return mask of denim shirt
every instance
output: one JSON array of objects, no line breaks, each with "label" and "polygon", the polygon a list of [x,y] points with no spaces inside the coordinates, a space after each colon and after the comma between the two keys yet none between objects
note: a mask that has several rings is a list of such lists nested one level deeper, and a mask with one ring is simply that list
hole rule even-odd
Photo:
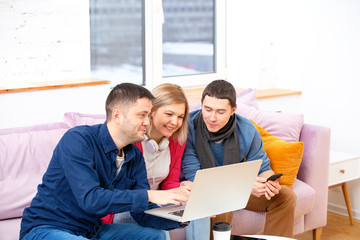
[{"label": "denim shirt", "polygon": [[171,229],[179,227],[178,223],[144,214],[144,210],[155,207],[155,204],[149,204],[147,191],[149,187],[144,159],[139,149],[131,144],[123,148],[125,155],[125,161],[118,175],[116,175],[116,158],[119,152],[108,131],[106,123],[93,126],[78,126],[67,131],[59,142],[55,149],[47,170],[44,175],[42,182],[38,187],[37,193],[30,206],[24,210],[21,226],[20,239],[33,228],[40,225],[51,225],[70,230],[78,235],[89,237],[95,234],[97,229],[102,225],[100,218],[108,214],[126,211],[130,211],[135,219],[140,225],[164,229]]},{"label": "denim shirt", "polygon": [[[263,172],[271,169],[270,165],[270,161],[263,149],[263,144],[260,133],[256,129],[254,125],[247,119],[237,114],[236,115],[236,129],[239,139],[239,143],[240,157],[239,162],[244,160],[249,161],[255,160],[262,159],[262,164],[259,171],[259,175]],[[201,166],[195,150],[196,130],[194,126],[194,120],[201,110],[201,109],[193,111],[189,114],[188,123],[189,128],[187,140],[182,160],[181,178],[188,180],[193,181],[197,170],[201,169]],[[209,141],[210,147],[215,157],[222,157],[222,152],[220,153],[219,147],[222,148],[223,144],[216,144]],[[222,159],[215,159],[216,166],[222,163]]]}]

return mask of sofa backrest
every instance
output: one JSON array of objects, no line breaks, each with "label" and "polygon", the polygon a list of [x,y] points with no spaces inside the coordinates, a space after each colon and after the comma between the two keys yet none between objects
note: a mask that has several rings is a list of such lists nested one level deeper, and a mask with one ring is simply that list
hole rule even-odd
[{"label": "sofa backrest", "polygon": [[25,207],[29,206],[34,195],[35,197],[37,185],[41,183],[42,176],[46,170],[52,155],[54,149],[56,145],[65,132],[70,128],[64,123],[59,122],[19,128],[3,129],[0,130],[0,204],[0,219],[4,219],[21,217]]},{"label": "sofa backrest", "polygon": [[64,114],[64,122],[70,126],[71,127],[73,127],[81,125],[92,125],[101,124],[105,122],[106,118],[105,114],[86,114],[74,112],[68,112]]}]

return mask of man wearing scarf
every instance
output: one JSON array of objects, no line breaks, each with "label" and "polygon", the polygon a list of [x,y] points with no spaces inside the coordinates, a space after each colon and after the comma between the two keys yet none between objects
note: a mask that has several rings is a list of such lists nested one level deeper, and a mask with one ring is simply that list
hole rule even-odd
[{"label": "man wearing scarf", "polygon": [[[277,180],[266,182],[267,178],[274,174],[270,166],[270,161],[263,149],[263,145],[261,137],[253,124],[247,119],[235,113],[236,107],[236,91],[232,84],[224,80],[216,80],[207,85],[202,94],[201,105],[201,109],[191,112],[188,120],[189,128],[189,133],[182,161],[182,175],[187,180],[193,181],[197,170],[247,161],[262,159],[262,164],[247,205],[245,209],[258,212],[267,212],[264,233],[266,235],[271,235],[289,237],[293,236],[294,213],[296,202],[296,196],[292,190],[285,186],[281,186]],[[201,219],[192,222],[189,228],[196,231],[197,228],[202,229],[198,225],[209,224],[210,221],[205,221]],[[232,213],[228,213],[221,216],[217,216],[216,220],[212,219],[213,222],[224,221],[231,223]]]}]

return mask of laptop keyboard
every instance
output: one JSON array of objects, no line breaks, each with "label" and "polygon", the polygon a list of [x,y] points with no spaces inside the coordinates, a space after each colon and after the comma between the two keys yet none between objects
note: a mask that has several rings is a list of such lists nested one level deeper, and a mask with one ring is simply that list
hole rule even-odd
[{"label": "laptop keyboard", "polygon": [[180,216],[181,217],[183,215],[184,211],[185,210],[179,210],[177,211],[168,213],[176,216]]}]

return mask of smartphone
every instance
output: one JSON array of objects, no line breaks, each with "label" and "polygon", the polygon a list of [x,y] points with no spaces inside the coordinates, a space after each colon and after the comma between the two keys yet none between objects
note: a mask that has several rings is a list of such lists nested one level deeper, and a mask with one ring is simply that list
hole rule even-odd
[{"label": "smartphone", "polygon": [[274,181],[281,177],[283,174],[284,173],[277,173],[279,174],[275,174],[269,177],[266,181],[270,181],[268,180]]}]

